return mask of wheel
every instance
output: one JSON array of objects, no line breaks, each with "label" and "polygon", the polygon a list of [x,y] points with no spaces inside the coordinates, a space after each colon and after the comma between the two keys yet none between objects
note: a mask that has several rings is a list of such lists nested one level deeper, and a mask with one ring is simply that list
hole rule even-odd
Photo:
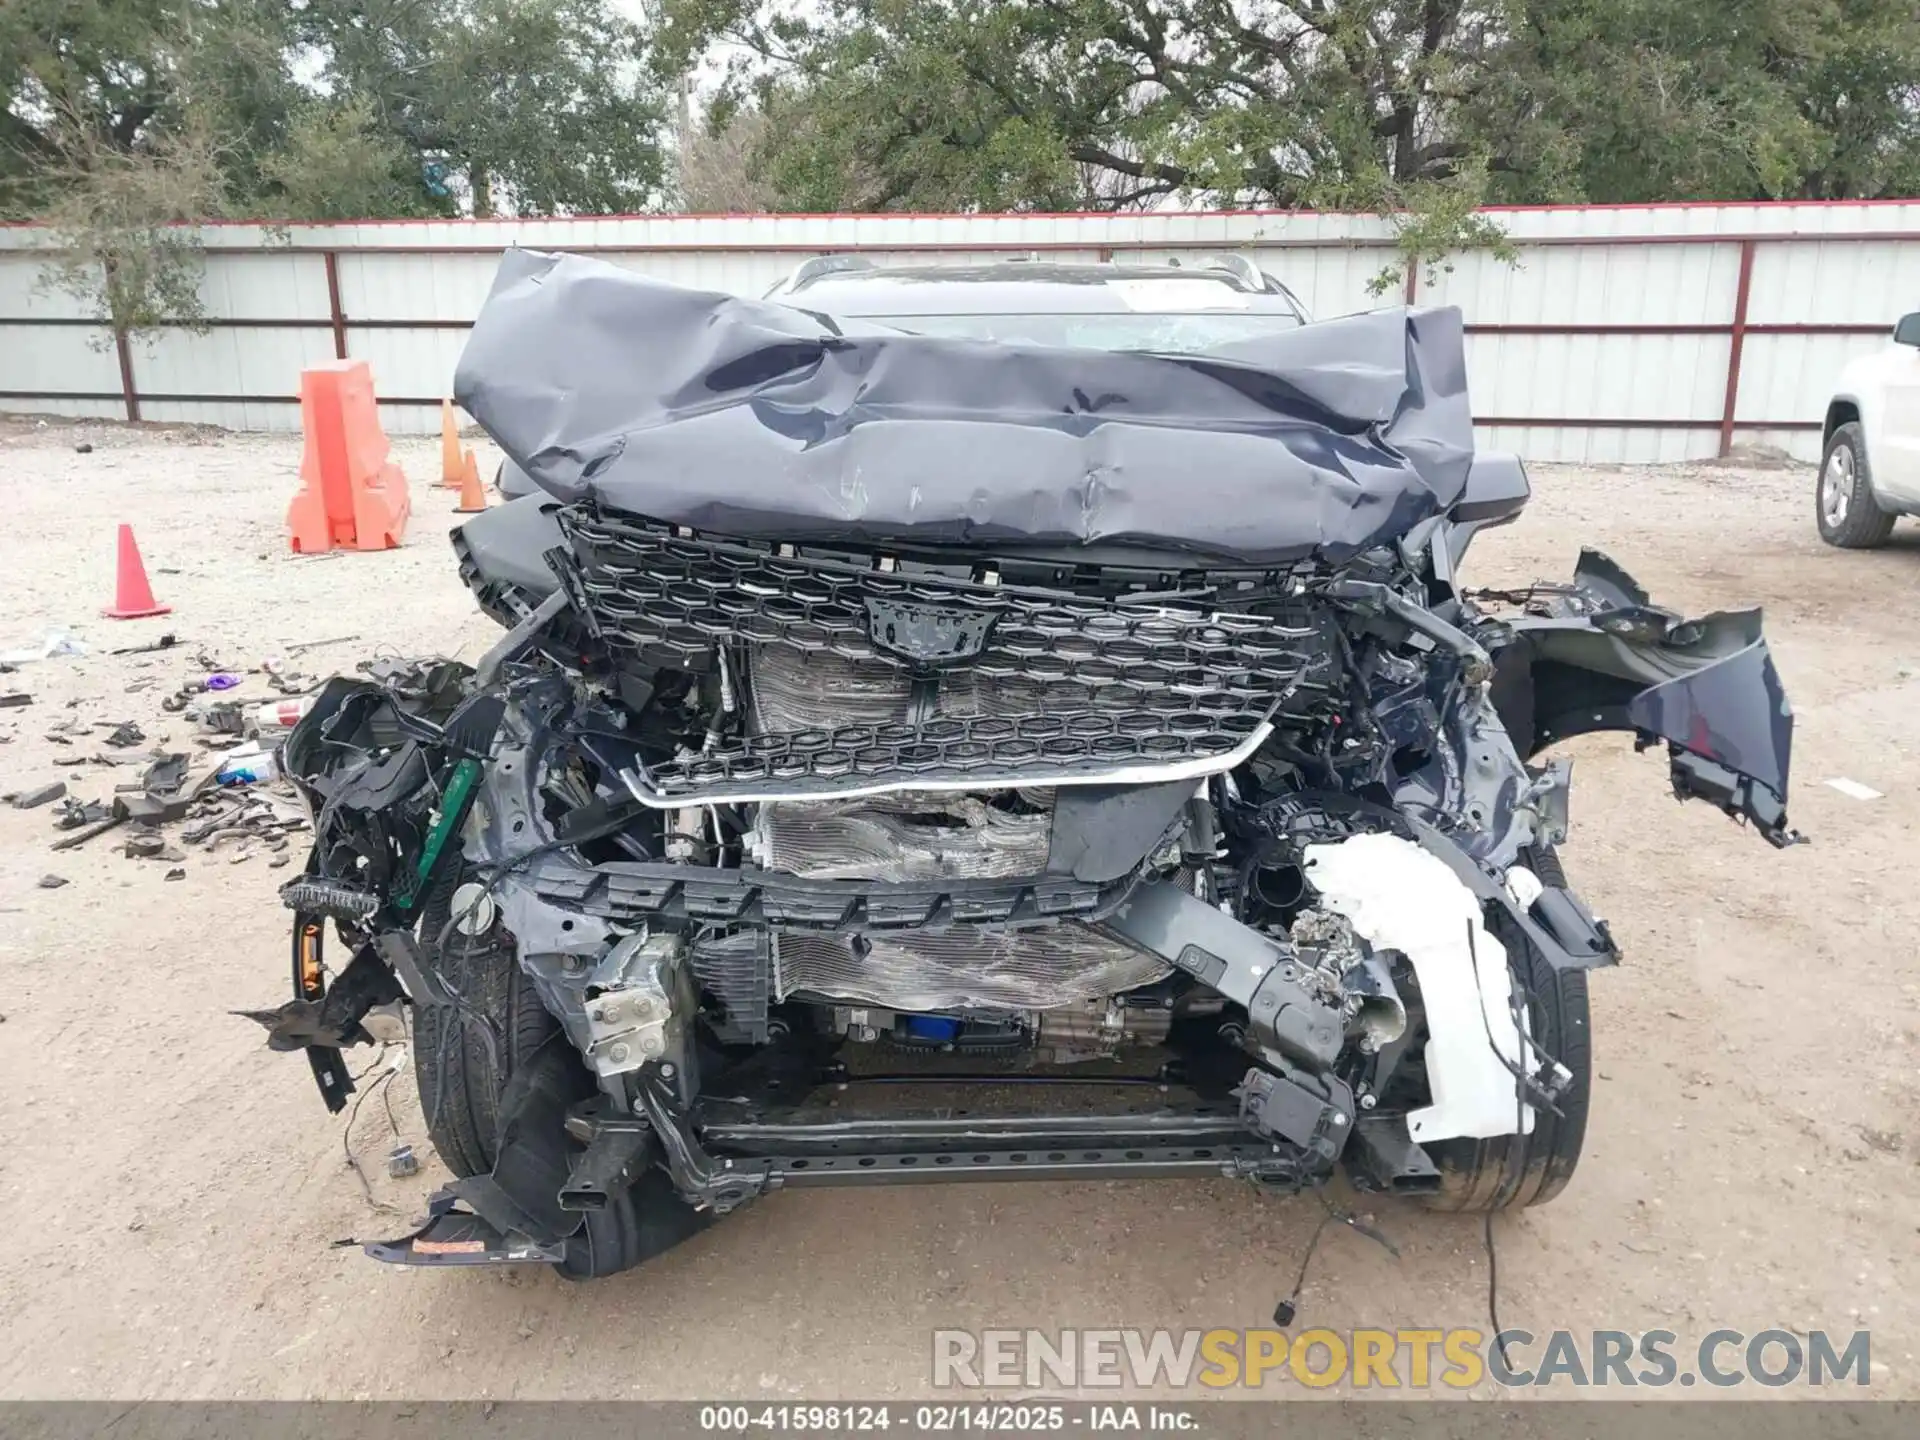
[{"label": "wheel", "polygon": [[[496,1157],[499,1096],[508,1076],[559,1029],[520,967],[513,938],[497,921],[484,933],[470,937],[448,923],[456,880],[440,884],[423,912],[420,934],[423,957],[466,1002],[466,1009],[423,1002],[415,1006],[415,1063],[418,1091],[430,1138],[443,1161],[460,1178],[491,1171]],[[444,954],[439,947],[441,932],[446,931]]]},{"label": "wheel", "polygon": [[1840,548],[1873,548],[1885,543],[1897,518],[1880,507],[1872,494],[1870,462],[1859,422],[1849,422],[1837,427],[1827,445],[1816,492],[1816,521],[1823,541]]},{"label": "wheel", "polygon": [[[1562,1114],[1535,1110],[1532,1133],[1434,1142],[1426,1147],[1441,1175],[1441,1189],[1426,1199],[1431,1208],[1456,1212],[1481,1212],[1522,1208],[1547,1203],[1565,1188],[1577,1165],[1584,1138],[1590,1098],[1591,1059],[1588,975],[1582,970],[1557,971],[1497,908],[1488,927],[1507,949],[1514,982],[1527,1003],[1531,1037],[1541,1052],[1559,1061],[1573,1077],[1557,1100]],[[1557,856],[1549,846],[1526,851],[1522,860],[1549,887],[1567,883]]]},{"label": "wheel", "polygon": [[[448,923],[459,878],[440,884],[422,912],[420,939],[425,959],[464,1000],[464,1007],[418,1003],[415,1022],[415,1060],[419,1095],[432,1143],[449,1169],[462,1178],[492,1171],[498,1152],[500,1102],[508,1077],[531,1062],[561,1029],[519,964],[514,937],[497,921],[481,935],[468,936]],[[644,1172],[630,1189],[610,1197],[606,1209],[584,1213],[580,1229],[567,1239],[556,1272],[570,1280],[596,1279],[629,1270],[711,1224],[711,1212],[696,1211],[679,1197],[666,1173],[656,1168]],[[563,1058],[547,1053],[541,1063],[573,1069],[578,1062],[561,1046]],[[580,1070],[581,1090],[591,1093],[591,1076]]]}]

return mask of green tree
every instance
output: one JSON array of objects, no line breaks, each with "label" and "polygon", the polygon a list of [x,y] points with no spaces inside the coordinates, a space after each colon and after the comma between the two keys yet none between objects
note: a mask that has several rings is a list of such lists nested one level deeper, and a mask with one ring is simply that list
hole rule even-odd
[{"label": "green tree", "polygon": [[436,191],[444,180],[456,183],[474,215],[632,212],[658,200],[665,163],[659,140],[665,113],[659,88],[645,62],[641,31],[608,0],[308,0],[298,16],[297,34],[320,65],[316,83],[368,106],[366,118],[425,164],[423,187]]},{"label": "green tree", "polygon": [[1473,209],[1488,187],[1487,155],[1454,136],[1465,97],[1483,84],[1515,0],[1488,0],[1471,16],[1454,0],[1409,5],[1388,0],[1189,0],[831,0],[804,19],[785,6],[741,0],[670,0],[663,65],[723,40],[736,50],[722,105],[757,106],[771,121],[758,161],[784,208],[1116,210],[1176,202],[1199,207],[1248,205],[1376,211],[1412,217],[1402,230],[1410,254],[1433,256],[1462,244],[1497,243],[1498,235]]},{"label": "green tree", "polygon": [[1460,128],[1479,140],[1494,169],[1493,197],[1522,202],[1872,198],[1920,191],[1920,12],[1898,0],[1727,0],[1705,7],[1668,0],[1535,0],[1502,49],[1503,63],[1471,100]]},{"label": "green tree", "polygon": [[827,0],[806,9],[762,0],[670,0],[657,62],[671,71],[720,41],[734,53],[718,116],[749,106],[769,121],[754,161],[782,209],[1116,209],[1170,203],[1368,210],[1397,215],[1409,258],[1497,240],[1477,206],[1488,201],[1726,199],[1912,193],[1920,181],[1920,18],[1910,0],[1285,0]]},{"label": "green tree", "polygon": [[274,215],[311,220],[406,216],[441,210],[423,188],[421,164],[398,137],[383,127],[375,103],[359,95],[340,101],[309,100],[290,115],[280,144],[259,158],[260,194],[270,196]]},{"label": "green tree", "polygon": [[659,197],[663,174],[659,88],[644,62],[639,33],[610,0],[0,0],[0,214],[53,225],[67,250],[49,278],[97,302],[100,314],[124,330],[198,319],[199,239],[182,221],[231,215],[291,220],[427,214],[600,213],[641,208]]},{"label": "green tree", "polygon": [[10,0],[0,10],[0,214],[40,220],[51,227],[62,250],[42,278],[89,301],[118,329],[140,329],[167,319],[194,321],[200,316],[198,234],[181,223],[228,214],[247,187],[259,135],[271,135],[292,90],[278,70],[274,9],[257,0]]}]

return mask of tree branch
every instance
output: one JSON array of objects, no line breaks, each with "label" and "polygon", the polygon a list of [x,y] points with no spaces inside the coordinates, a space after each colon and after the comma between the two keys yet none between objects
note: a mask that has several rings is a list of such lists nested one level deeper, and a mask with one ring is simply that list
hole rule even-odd
[{"label": "tree branch", "polygon": [[133,148],[141,129],[157,112],[159,107],[157,100],[149,97],[132,104],[116,118],[107,129],[107,136],[118,150],[129,151]]},{"label": "tree branch", "polygon": [[1069,147],[1067,157],[1077,162],[1096,165],[1138,179],[1147,179],[1165,182],[1172,188],[1179,188],[1185,185],[1189,174],[1184,168],[1159,162],[1145,162],[1130,160],[1091,142],[1082,142]]}]

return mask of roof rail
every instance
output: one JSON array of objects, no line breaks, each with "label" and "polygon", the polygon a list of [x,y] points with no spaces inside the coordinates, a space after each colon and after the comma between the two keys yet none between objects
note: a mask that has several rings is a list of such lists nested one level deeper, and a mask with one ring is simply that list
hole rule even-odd
[{"label": "roof rail", "polygon": [[1236,253],[1209,253],[1198,256],[1189,263],[1196,268],[1218,270],[1231,274],[1254,292],[1283,296],[1295,310],[1303,323],[1310,319],[1308,311],[1293,291],[1280,280],[1261,269],[1251,257]]},{"label": "roof rail", "polygon": [[868,270],[873,268],[871,260],[858,253],[832,253],[813,257],[801,263],[788,278],[775,287],[771,294],[788,293],[799,289],[826,275],[851,271]]},{"label": "roof rail", "polygon": [[1194,258],[1189,263],[1192,268],[1221,270],[1233,275],[1249,289],[1258,292],[1266,292],[1269,288],[1269,279],[1249,257],[1235,253],[1209,253]]}]

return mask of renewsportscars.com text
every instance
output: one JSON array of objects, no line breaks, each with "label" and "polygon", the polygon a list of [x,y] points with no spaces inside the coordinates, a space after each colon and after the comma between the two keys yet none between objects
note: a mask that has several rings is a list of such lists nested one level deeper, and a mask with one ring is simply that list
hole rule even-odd
[{"label": "renewsportscars.com text", "polygon": [[1294,1334],[1276,1329],[1147,1330],[1129,1329],[935,1331],[931,1382],[938,1388],[1255,1388],[1280,1380],[1320,1389],[1345,1382],[1355,1389],[1470,1389],[1488,1381],[1512,1388],[1868,1386],[1872,1374],[1870,1333],[1712,1330],[1692,1340],[1667,1330],[1503,1331],[1497,1337],[1479,1329],[1310,1329]]}]

